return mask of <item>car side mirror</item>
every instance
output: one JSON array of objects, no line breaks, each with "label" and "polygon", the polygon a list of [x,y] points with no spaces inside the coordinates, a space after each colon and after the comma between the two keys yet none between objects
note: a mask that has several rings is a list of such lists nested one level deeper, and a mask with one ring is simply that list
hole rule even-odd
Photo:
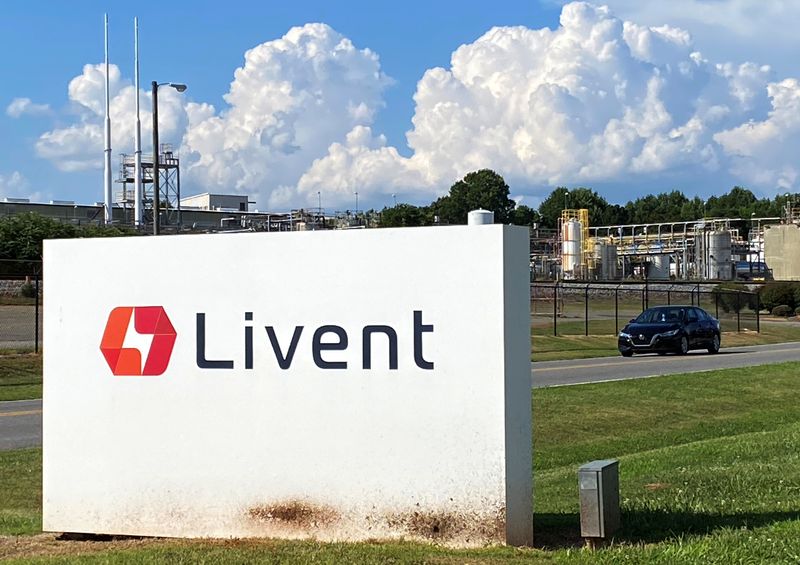
[{"label": "car side mirror", "polygon": [[634,318],[633,318],[629,320],[629,323],[635,323],[636,319]]}]

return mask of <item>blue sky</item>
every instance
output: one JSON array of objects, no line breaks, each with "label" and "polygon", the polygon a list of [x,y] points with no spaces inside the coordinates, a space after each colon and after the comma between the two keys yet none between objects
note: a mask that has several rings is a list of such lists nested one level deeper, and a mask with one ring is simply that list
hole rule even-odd
[{"label": "blue sky", "polygon": [[[251,193],[263,209],[308,205],[320,191],[330,207],[345,208],[357,190],[364,205],[383,206],[398,192],[401,200],[426,204],[474,167],[492,167],[505,175],[514,194],[533,206],[556,185],[592,186],[613,202],[674,187],[704,197],[742,183],[765,195],[797,188],[798,125],[791,120],[798,96],[793,77],[800,77],[799,44],[793,37],[800,11],[789,3],[774,2],[768,11],[748,0],[677,0],[668,6],[622,0],[611,1],[607,11],[556,2],[409,2],[394,4],[370,1],[279,3],[226,2],[44,3],[5,0],[0,7],[0,65],[4,75],[0,109],[0,195],[93,202],[102,198],[102,151],[79,137],[96,131],[98,116],[86,109],[96,93],[83,66],[102,62],[102,16],[110,13],[111,62],[120,68],[120,93],[132,78],[132,18],[140,17],[141,82],[172,80],[188,83],[189,91],[161,113],[168,122],[162,139],[179,145],[186,164],[184,195],[203,191]],[[313,44],[321,56],[283,52],[276,42],[293,27],[313,22],[328,24],[325,29],[304,28],[286,41],[292,45]],[[262,57],[250,62],[234,103],[225,97],[247,50],[266,43]],[[286,104],[263,104],[264,92],[288,84],[294,97]],[[589,37],[625,48],[608,56]],[[69,97],[68,86],[74,78],[85,87],[85,96]],[[353,44],[343,61],[334,52],[343,38]],[[115,144],[114,169],[119,151],[131,151],[126,137]],[[540,39],[544,27],[562,35]],[[504,31],[491,37],[483,36],[495,25]],[[451,68],[451,58],[458,49],[460,61]],[[442,66],[442,76],[429,71]]]}]

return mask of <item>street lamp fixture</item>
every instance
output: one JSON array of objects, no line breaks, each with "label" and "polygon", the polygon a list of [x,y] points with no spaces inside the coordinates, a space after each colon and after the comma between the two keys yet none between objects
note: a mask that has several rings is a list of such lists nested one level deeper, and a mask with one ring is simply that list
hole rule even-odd
[{"label": "street lamp fixture", "polygon": [[160,201],[159,170],[159,145],[158,122],[158,100],[157,95],[159,86],[169,86],[182,93],[188,88],[185,84],[168,82],[164,83],[159,83],[156,81],[152,81],[152,102],[153,130],[153,170],[152,174],[153,180],[153,235],[159,235],[160,231]]}]

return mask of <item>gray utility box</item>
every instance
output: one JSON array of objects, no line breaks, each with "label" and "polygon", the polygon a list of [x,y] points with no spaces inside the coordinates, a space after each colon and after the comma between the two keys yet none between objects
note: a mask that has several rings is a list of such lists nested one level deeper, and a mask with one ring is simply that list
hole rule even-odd
[{"label": "gray utility box", "polygon": [[618,460],[596,460],[581,466],[578,471],[579,481],[581,536],[587,538],[609,538],[620,526]]}]

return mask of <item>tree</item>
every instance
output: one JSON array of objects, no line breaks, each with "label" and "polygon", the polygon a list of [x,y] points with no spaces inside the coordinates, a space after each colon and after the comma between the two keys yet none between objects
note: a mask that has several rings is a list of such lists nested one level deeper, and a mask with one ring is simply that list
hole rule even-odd
[{"label": "tree", "polygon": [[520,204],[516,206],[510,215],[510,223],[520,226],[531,226],[535,223],[540,223],[540,218],[539,213],[535,210],[525,205]]},{"label": "tree", "polygon": [[430,211],[428,207],[419,207],[409,204],[402,203],[391,207],[385,207],[381,212],[380,227],[413,227],[417,226],[430,225]]},{"label": "tree", "polygon": [[[638,224],[663,222],[682,221],[682,212],[689,201],[688,198],[679,191],[674,190],[670,192],[644,196],[626,204],[630,222]],[[691,210],[690,206],[687,210]]]},{"label": "tree", "polygon": [[468,212],[480,208],[494,212],[495,223],[508,223],[512,212],[515,208],[515,202],[509,198],[509,188],[502,176],[486,168],[469,174],[451,186],[449,194],[436,200],[431,207],[442,223],[455,224],[466,224]]},{"label": "tree", "polygon": [[562,211],[567,207],[567,202],[569,190],[565,187],[558,187],[552,191],[548,197],[543,200],[538,209],[541,219],[541,223],[543,227],[554,229],[558,226]]},{"label": "tree", "polygon": [[589,220],[592,225],[608,225],[609,218],[618,219],[625,214],[622,208],[618,206],[609,213],[610,206],[606,200],[591,189],[581,187],[573,189],[569,189],[565,187],[558,187],[540,204],[539,211],[543,227],[552,228],[557,227],[564,208],[575,209],[585,208],[589,210]]},{"label": "tree", "polygon": [[69,224],[64,224],[57,221],[32,212],[28,212],[0,218],[0,258],[27,261],[40,261],[42,254],[42,240],[47,239],[76,237],[77,229]]},{"label": "tree", "polygon": [[[26,262],[39,262],[42,257],[42,240],[47,239],[60,239],[80,237],[111,237],[137,234],[134,230],[112,226],[89,226],[81,228],[32,212],[27,212],[0,218],[0,259],[12,260]],[[12,267],[7,266],[4,271],[10,274]],[[28,268],[21,265],[20,268]]]}]

